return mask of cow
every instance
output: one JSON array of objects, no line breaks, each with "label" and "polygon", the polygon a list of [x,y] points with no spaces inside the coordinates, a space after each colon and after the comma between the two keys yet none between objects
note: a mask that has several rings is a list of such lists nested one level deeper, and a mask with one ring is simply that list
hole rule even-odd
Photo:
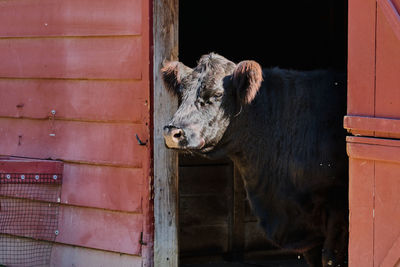
[{"label": "cow", "polygon": [[270,241],[282,248],[302,253],[309,266],[347,266],[348,216],[348,167],[345,146],[345,131],[342,126],[342,121],[346,111],[346,75],[329,70],[301,71],[280,69],[276,67],[262,70],[258,62],[247,60],[237,64],[215,53],[210,53],[201,57],[196,68],[190,68],[177,61],[164,63],[161,72],[164,87],[178,99],[179,106],[173,117],[163,129],[165,142],[168,148],[213,159],[224,157],[230,158],[242,176],[250,205],[260,224]]}]

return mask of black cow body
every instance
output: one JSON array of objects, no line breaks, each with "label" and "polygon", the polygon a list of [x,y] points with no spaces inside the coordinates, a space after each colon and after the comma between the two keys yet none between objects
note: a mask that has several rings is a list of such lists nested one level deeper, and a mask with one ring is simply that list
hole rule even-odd
[{"label": "black cow body", "polygon": [[257,63],[249,61],[242,62],[237,65],[216,54],[202,56],[196,69],[188,68],[180,63],[169,64],[162,71],[166,87],[178,95],[180,102],[179,109],[165,129],[165,139],[168,147],[212,158],[229,156],[242,175],[250,204],[261,225],[266,232],[269,239],[282,248],[291,249],[303,253],[310,266],[345,266],[347,249],[347,161],[345,149],[345,132],[342,126],[342,120],[346,110],[346,81],[345,76],[328,71],[303,72],[283,70],[277,68],[261,70]]}]

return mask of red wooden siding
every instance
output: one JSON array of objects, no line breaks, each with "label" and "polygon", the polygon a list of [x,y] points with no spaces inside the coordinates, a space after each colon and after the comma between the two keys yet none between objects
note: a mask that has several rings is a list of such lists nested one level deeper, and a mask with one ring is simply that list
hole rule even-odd
[{"label": "red wooden siding", "polygon": [[[64,162],[64,178],[61,193],[58,223],[59,233],[56,238],[51,260],[51,266],[144,266],[151,264],[152,234],[151,225],[150,180],[150,68],[149,43],[150,37],[149,2],[145,0],[90,1],[86,0],[25,0],[17,1],[5,0],[0,3],[0,155],[60,160]],[[136,135],[144,142],[145,146],[139,145]],[[148,244],[142,246],[141,239]]]},{"label": "red wooden siding", "polygon": [[103,210],[92,209],[62,205],[60,211],[60,215],[58,224],[59,230],[59,234],[56,238],[56,242],[106,250],[129,254],[140,255],[140,251],[141,247],[139,242],[142,228],[142,214],[138,214],[115,212]]},{"label": "red wooden siding", "polygon": [[12,38],[0,39],[0,76],[4,78],[8,77],[29,78],[53,78],[96,79],[141,79],[141,59],[142,53],[140,37],[102,37],[80,38],[73,37],[57,38]]},{"label": "red wooden siding", "polygon": [[[400,79],[399,71],[400,67],[400,16],[398,10],[399,2],[391,0],[370,0],[366,1],[352,0],[349,3],[349,35],[348,94],[348,116],[345,120],[345,127],[355,134],[380,137],[400,138],[400,131],[398,127],[400,118],[400,93],[399,89]],[[372,120],[374,125],[372,130],[371,125]],[[386,121],[389,117],[393,121]]]},{"label": "red wooden siding", "polygon": [[143,88],[144,84],[140,81],[122,81],[108,80],[104,81],[84,80],[61,80],[53,79],[49,80],[33,79],[0,79],[0,117],[8,117],[21,118],[48,119],[51,115],[50,111],[55,110],[57,119],[66,119],[96,121],[111,121],[132,122],[138,124],[148,119],[148,112],[147,93]]},{"label": "red wooden siding", "polygon": [[21,0],[17,1],[9,0],[5,0],[0,2],[0,36],[7,37],[55,36],[68,36],[125,35],[140,35],[142,32],[142,0],[120,0],[116,1],[100,0],[96,1],[86,0],[40,0],[40,4],[35,0]]},{"label": "red wooden siding", "polygon": [[400,0],[371,0],[365,1],[349,0],[349,54],[348,115],[344,120],[345,128],[354,134],[367,137],[347,137],[347,147],[350,160],[350,190],[349,194],[350,206],[350,229],[349,260],[350,266],[372,266],[391,267],[400,265],[400,200],[399,196],[400,186],[400,81],[400,17],[399,12]]},{"label": "red wooden siding", "polygon": [[[2,146],[2,153],[9,155],[37,158],[49,158],[80,162],[108,164],[130,167],[142,167],[147,151],[147,146],[138,146],[138,142],[135,135],[137,134],[144,141],[148,139],[146,135],[146,126],[127,123],[105,123],[76,121],[56,120],[53,123],[50,119],[44,120],[13,119],[3,118],[0,127],[0,138],[4,143]],[[52,137],[50,134],[56,134]]]},{"label": "red wooden siding", "polygon": [[[142,213],[142,201],[144,189],[146,185],[144,184],[145,180],[143,168],[123,168],[107,166],[103,166],[79,164],[65,164],[62,190],[61,195],[61,203],[101,208],[105,209],[125,211],[138,213]],[[86,194],[77,193],[77,188]]]}]

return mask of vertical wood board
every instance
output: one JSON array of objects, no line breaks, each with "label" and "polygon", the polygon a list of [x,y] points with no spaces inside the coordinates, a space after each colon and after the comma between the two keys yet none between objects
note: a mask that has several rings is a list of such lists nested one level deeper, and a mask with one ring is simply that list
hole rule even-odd
[{"label": "vertical wood board", "polygon": [[394,245],[397,239],[400,238],[400,199],[399,195],[400,189],[400,163],[378,162],[377,161],[375,169],[375,211],[374,252],[374,262],[375,266],[380,266],[387,254]]},{"label": "vertical wood board", "polygon": [[376,116],[391,118],[400,118],[400,92],[399,88],[400,82],[400,39],[396,37],[394,30],[389,23],[387,18],[379,6],[378,5],[377,22],[377,29],[376,72]]},{"label": "vertical wood board", "polygon": [[375,26],[376,0],[349,0],[348,7],[348,105],[347,109],[348,115],[364,115],[375,116],[374,112],[375,68]]},{"label": "vertical wood board", "polygon": [[349,266],[358,266],[373,267],[373,251],[374,245],[373,234],[374,230],[373,217],[374,202],[373,198],[374,192],[374,162],[370,160],[358,159],[352,159],[352,155],[350,153],[349,168],[349,234]]},{"label": "vertical wood board", "polygon": [[163,137],[163,127],[170,118],[176,109],[176,100],[173,99],[164,88],[160,76],[160,69],[164,60],[176,60],[178,52],[178,0],[158,0],[153,2],[154,56],[154,71],[154,115],[154,144],[154,208],[155,226],[154,249],[154,266],[174,267],[178,266],[179,255],[178,238],[178,164],[176,153],[165,148]]}]

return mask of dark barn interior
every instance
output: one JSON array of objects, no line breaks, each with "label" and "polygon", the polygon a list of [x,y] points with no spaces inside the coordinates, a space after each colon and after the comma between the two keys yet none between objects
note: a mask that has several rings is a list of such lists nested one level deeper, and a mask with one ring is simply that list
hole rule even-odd
[{"label": "dark barn interior", "polygon": [[[347,57],[347,0],[335,0],[263,1],[251,0],[245,1],[179,0],[179,60],[193,68],[201,55],[211,52],[216,52],[237,63],[242,60],[250,59],[255,60],[265,68],[277,66],[283,68],[302,70],[321,69],[331,68],[346,71]],[[242,181],[229,160],[210,161],[189,156],[179,156],[179,233],[180,261],[183,266],[261,266],[306,266],[303,260],[298,260],[298,255],[277,249],[267,241],[248,205]],[[197,265],[221,261],[213,265]]]}]

